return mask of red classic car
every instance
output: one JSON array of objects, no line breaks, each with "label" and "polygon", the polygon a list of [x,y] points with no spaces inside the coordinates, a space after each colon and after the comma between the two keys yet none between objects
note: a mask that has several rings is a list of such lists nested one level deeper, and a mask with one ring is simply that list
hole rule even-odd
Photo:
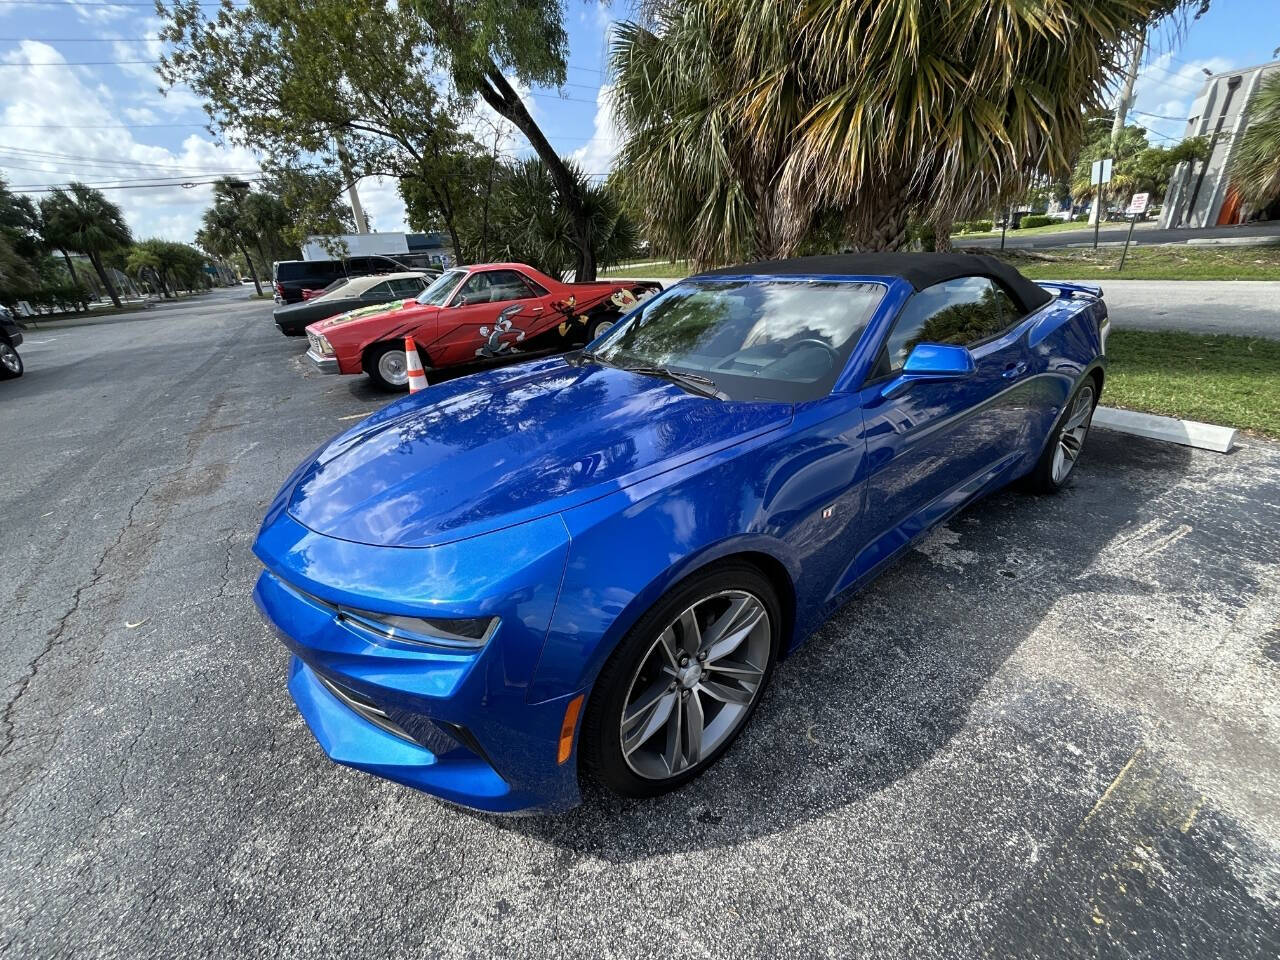
[{"label": "red classic car", "polygon": [[417,298],[343,313],[307,326],[308,356],[321,371],[345,374],[366,373],[378,385],[393,391],[408,388],[403,338],[412,335],[427,371],[471,363],[478,363],[540,347],[594,339],[639,301],[662,289],[658,283],[639,281],[606,281],[590,283],[563,283],[520,263],[497,263],[452,269],[443,273]]}]

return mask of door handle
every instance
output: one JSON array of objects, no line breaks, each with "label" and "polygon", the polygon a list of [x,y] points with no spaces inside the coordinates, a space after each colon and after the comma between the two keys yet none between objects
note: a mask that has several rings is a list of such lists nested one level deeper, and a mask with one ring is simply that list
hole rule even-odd
[{"label": "door handle", "polygon": [[542,306],[536,306],[532,308],[531,313],[536,314],[542,313],[544,309]]},{"label": "door handle", "polygon": [[1003,378],[1014,379],[1021,376],[1027,371],[1028,365],[1024,360],[1016,363],[1011,363],[1006,366],[1002,374]]}]

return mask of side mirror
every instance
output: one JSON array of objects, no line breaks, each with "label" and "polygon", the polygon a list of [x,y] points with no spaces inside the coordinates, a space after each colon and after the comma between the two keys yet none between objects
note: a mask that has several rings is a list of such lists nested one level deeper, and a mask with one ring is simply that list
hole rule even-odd
[{"label": "side mirror", "polygon": [[976,369],[973,358],[968,349],[962,346],[944,344],[922,343],[914,347],[904,364],[900,375],[889,382],[881,391],[881,395],[886,398],[896,394],[914,382],[925,380],[952,380],[965,378],[972,375]]},{"label": "side mirror", "polygon": [[519,304],[514,304],[503,309],[499,315],[498,322],[506,321],[523,311],[525,305]]}]

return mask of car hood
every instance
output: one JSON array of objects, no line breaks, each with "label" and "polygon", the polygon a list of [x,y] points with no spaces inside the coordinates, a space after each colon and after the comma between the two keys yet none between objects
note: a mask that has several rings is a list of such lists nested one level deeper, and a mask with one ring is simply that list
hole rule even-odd
[{"label": "car hood", "polygon": [[363,307],[338,314],[323,320],[313,325],[316,331],[323,332],[357,321],[394,314],[418,305],[414,298],[401,301],[395,301]]},{"label": "car hood", "polygon": [[689,394],[667,381],[594,365],[575,367],[558,358],[456,380],[397,402],[321,449],[284,491],[290,516],[314,531],[343,540],[387,546],[428,546],[472,536],[570,508],[787,424],[793,415],[790,404],[729,402]]}]

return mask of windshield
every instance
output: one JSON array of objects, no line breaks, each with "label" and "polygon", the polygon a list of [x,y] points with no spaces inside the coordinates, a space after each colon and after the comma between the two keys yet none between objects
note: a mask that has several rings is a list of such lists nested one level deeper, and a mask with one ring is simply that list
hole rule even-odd
[{"label": "windshield", "polygon": [[592,354],[619,366],[661,366],[711,377],[718,389],[736,401],[760,399],[793,402],[816,399],[829,393],[885,289],[880,283],[762,279],[754,280],[682,282],[636,312],[593,349]]},{"label": "windshield", "polygon": [[433,281],[417,298],[418,304],[443,306],[466,275],[464,270],[450,270],[442,274]]},{"label": "windshield", "polygon": [[324,288],[322,293],[311,299],[322,299],[327,298],[336,293],[351,282],[346,278],[341,278],[334,281]]}]

